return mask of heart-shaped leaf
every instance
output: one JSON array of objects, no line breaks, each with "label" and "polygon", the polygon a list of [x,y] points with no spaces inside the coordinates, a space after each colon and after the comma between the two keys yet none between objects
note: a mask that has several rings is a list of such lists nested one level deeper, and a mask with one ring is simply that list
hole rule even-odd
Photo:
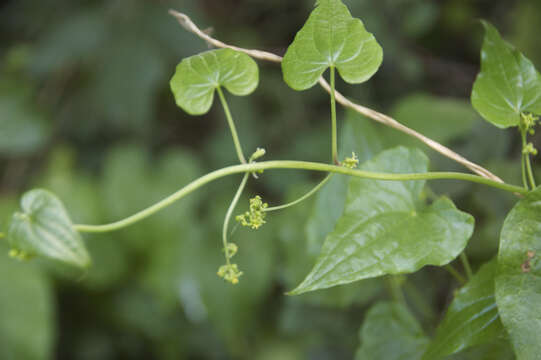
[{"label": "heart-shaped leaf", "polygon": [[541,187],[527,194],[511,211],[507,217],[501,230],[499,254],[498,253],[499,272],[496,278],[496,299],[501,319],[511,338],[518,360],[540,359],[541,349],[540,335],[541,331]]},{"label": "heart-shaped leaf", "polygon": [[212,104],[215,90],[219,87],[224,87],[231,93],[238,96],[248,95],[256,89],[259,79],[259,74],[257,65],[251,57],[243,53],[226,48],[226,49],[213,50],[183,59],[177,67],[174,75],[170,81],[170,85],[178,106],[191,115],[200,115],[208,112]]},{"label": "heart-shaped leaf", "polygon": [[[464,248],[472,233],[474,220],[470,215],[457,210],[448,198],[440,198],[429,206],[422,203],[420,197],[425,181],[381,181],[353,178],[350,180],[345,209],[334,230],[327,236],[316,264],[308,276],[291,294],[297,294],[388,274],[412,273],[427,265],[445,265],[457,257]],[[379,171],[393,173],[414,173],[427,171],[428,160],[424,154],[418,150],[399,147],[384,152],[362,165],[361,169],[369,171]]]},{"label": "heart-shaped leaf", "polygon": [[493,260],[483,266],[469,282],[457,292],[443,320],[436,331],[436,335],[422,359],[431,360],[438,359],[458,352],[473,346],[492,342],[505,337],[505,331],[499,318],[494,292],[494,280],[497,273],[497,262]]},{"label": "heart-shaped leaf", "polygon": [[378,70],[383,58],[383,51],[371,33],[367,32],[361,20],[352,17],[347,7],[339,0],[320,0],[303,27],[297,34],[293,42],[289,47],[282,62],[282,68],[285,82],[292,88],[296,90],[305,90],[315,85],[320,77],[328,67],[336,67],[344,81],[354,84],[362,83],[367,80]]},{"label": "heart-shaped leaf", "polygon": [[529,59],[528,59],[511,45],[502,39],[496,28],[487,22],[483,22],[486,31],[481,54],[481,70],[474,84],[471,99],[473,105],[483,118],[497,126],[503,128],[519,125],[521,113],[526,112],[541,114],[541,76]]},{"label": "heart-shaped leaf", "polygon": [[366,318],[360,331],[360,335],[362,343],[356,354],[356,360],[416,360],[420,359],[428,344],[429,340],[424,333],[420,325],[413,315],[402,304],[383,302],[372,307],[367,313]]},{"label": "heart-shaped leaf", "polygon": [[21,201],[22,212],[16,212],[13,216],[8,232],[8,239],[14,255],[22,257],[42,256],[57,261],[81,267],[88,267],[91,261],[80,234],[73,229],[72,223],[61,201],[53,194],[45,190],[35,189],[24,194]]}]

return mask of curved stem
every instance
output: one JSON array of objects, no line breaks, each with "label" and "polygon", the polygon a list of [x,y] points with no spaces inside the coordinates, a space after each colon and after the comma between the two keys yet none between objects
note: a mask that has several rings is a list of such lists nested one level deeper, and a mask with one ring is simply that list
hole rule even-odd
[{"label": "curved stem", "polygon": [[223,108],[228,122],[233,139],[238,158],[241,163],[245,164],[246,162],[240,142],[236,129],[233,119],[223,92],[220,87],[217,87],[216,90],[218,94]]},{"label": "curved stem", "polygon": [[200,177],[168,197],[153,205],[131,216],[119,221],[104,225],[74,225],[74,229],[81,232],[107,232],[117,230],[130,225],[150,216],[180,199],[206,184],[217,179],[230,175],[240,173],[250,173],[255,171],[273,169],[292,169],[307,170],[336,173],[374,180],[397,181],[424,180],[447,179],[462,180],[481,184],[518,194],[527,194],[528,190],[518,186],[502,183],[475,175],[455,172],[435,172],[404,174],[384,173],[359,170],[328,164],[314,162],[296,161],[284,161],[270,161],[255,163],[243,164],[231,166],[217,170]]},{"label": "curved stem", "polygon": [[244,189],[250,174],[249,172],[245,173],[237,191],[227,211],[224,221],[222,231],[222,237],[225,254],[226,262],[229,266],[230,262],[230,256],[229,252],[228,247],[227,233],[230,220],[233,212],[237,204]]},{"label": "curved stem", "polygon": [[291,202],[282,205],[271,207],[264,209],[265,212],[275,211],[284,209],[290,207],[291,207],[305,200],[314,194],[320,189],[331,179],[334,174],[330,173],[323,179],[323,180],[312,189],[311,190],[301,197]]},{"label": "curved stem", "polygon": [[330,93],[331,105],[331,117],[332,135],[331,133],[332,139],[332,160],[335,164],[339,164],[338,154],[337,137],[337,130],[336,109],[335,86],[335,67],[331,65],[330,70],[330,85],[331,89]]}]

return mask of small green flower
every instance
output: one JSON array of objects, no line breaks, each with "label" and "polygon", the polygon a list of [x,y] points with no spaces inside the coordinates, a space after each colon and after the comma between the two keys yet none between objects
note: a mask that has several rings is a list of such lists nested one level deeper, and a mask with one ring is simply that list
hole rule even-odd
[{"label": "small green flower", "polygon": [[530,113],[529,114],[521,113],[521,127],[525,130],[530,132],[531,135],[534,132],[533,129],[539,119],[540,118]]},{"label": "small green flower", "polygon": [[343,166],[348,168],[353,169],[357,167],[359,163],[359,161],[357,155],[356,156],[355,152],[352,152],[352,156],[351,157],[347,157],[342,163]]},{"label": "small green flower", "polygon": [[530,154],[534,155],[534,156],[538,154],[538,150],[536,149],[535,149],[534,145],[530,142],[522,149],[523,154]]},{"label": "small green flower", "polygon": [[236,254],[238,251],[238,246],[234,243],[228,243],[226,248],[224,248],[224,252],[226,253],[226,258],[230,259],[231,258],[236,255]]},{"label": "small green flower", "polygon": [[243,272],[239,271],[237,264],[227,264],[221,266],[216,274],[220,277],[234,285],[239,283],[239,277],[242,276]]},{"label": "small green flower", "polygon": [[265,210],[269,204],[262,202],[260,195],[250,199],[250,206],[249,210],[243,214],[236,216],[236,221],[240,222],[241,226],[248,226],[253,229],[257,229],[266,223],[264,219],[266,215]]}]

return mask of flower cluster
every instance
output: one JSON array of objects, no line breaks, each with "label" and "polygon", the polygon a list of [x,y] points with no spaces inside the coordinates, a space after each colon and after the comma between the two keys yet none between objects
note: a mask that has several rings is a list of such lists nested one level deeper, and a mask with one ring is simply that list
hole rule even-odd
[{"label": "flower cluster", "polygon": [[226,255],[226,258],[230,259],[231,258],[238,252],[238,246],[234,243],[228,243],[226,247],[225,249],[224,247],[224,251]]},{"label": "flower cluster", "polygon": [[236,216],[236,221],[240,222],[241,226],[248,226],[253,229],[257,229],[266,223],[264,219],[266,215],[265,210],[269,204],[262,202],[260,195],[250,199],[250,206],[249,210],[243,214]]},{"label": "flower cluster", "polygon": [[531,143],[526,144],[522,151],[523,154],[530,154],[534,155],[534,156],[538,154],[538,150],[534,147],[533,143],[529,142]]},{"label": "flower cluster", "polygon": [[343,160],[342,164],[343,166],[348,168],[353,169],[357,167],[359,163],[359,160],[355,152],[352,152],[352,156],[347,158]]},{"label": "flower cluster", "polygon": [[221,266],[216,274],[220,277],[234,285],[239,283],[239,277],[243,274],[238,268],[237,264],[229,264],[228,262],[228,264]]},{"label": "flower cluster", "polygon": [[530,133],[531,136],[535,133],[534,129],[533,129],[539,119],[540,118],[530,113],[529,114],[521,113],[521,118],[520,127],[524,129]]}]

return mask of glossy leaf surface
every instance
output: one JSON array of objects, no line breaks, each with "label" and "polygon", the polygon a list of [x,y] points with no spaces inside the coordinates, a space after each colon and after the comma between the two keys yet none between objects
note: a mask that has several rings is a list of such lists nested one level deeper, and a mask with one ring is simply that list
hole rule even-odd
[{"label": "glossy leaf surface", "polygon": [[189,114],[200,115],[208,112],[212,104],[216,88],[223,87],[233,94],[239,96],[248,95],[256,89],[259,79],[259,74],[257,65],[251,57],[243,53],[228,49],[220,49],[205,52],[186,58],[177,66],[176,71],[170,82],[171,89],[175,97],[177,105]]},{"label": "glossy leaf surface", "polygon": [[527,195],[514,207],[505,220],[501,233],[499,255],[498,253],[499,273],[496,279],[496,300],[502,321],[510,335],[518,360],[541,359],[541,259],[541,187]]},{"label": "glossy leaf surface", "polygon": [[[422,203],[420,196],[424,185],[423,181],[394,182],[351,178],[349,184],[348,193],[344,212],[338,221],[333,232],[327,236],[315,266],[305,279],[291,294],[297,294],[388,274],[398,274],[415,272],[426,265],[445,265],[454,259],[464,248],[472,233],[474,220],[471,216],[456,209],[452,202],[446,198],[440,198],[429,206]],[[384,152],[361,166],[361,170],[395,173],[404,173],[427,172],[428,160],[421,151],[399,147]]]},{"label": "glossy leaf surface", "polygon": [[474,108],[488,121],[499,127],[504,128],[518,125],[520,120],[520,113],[525,112],[530,112],[541,115],[541,76],[529,59],[508,43],[502,39],[496,28],[487,22],[483,22],[485,30],[485,36],[481,54],[481,70],[474,84],[471,99]]},{"label": "glossy leaf surface", "polygon": [[382,50],[372,34],[367,32],[361,20],[352,17],[347,7],[339,0],[320,0],[303,27],[297,34],[293,42],[289,47],[282,62],[282,68],[285,82],[292,88],[296,90],[305,90],[315,85],[320,77],[328,67],[336,67],[344,81],[354,84],[361,83],[369,79],[378,69],[381,64],[383,56]]},{"label": "glossy leaf surface", "polygon": [[13,250],[25,257],[39,256],[80,267],[88,267],[91,261],[82,239],[78,233],[73,229],[71,221],[62,203],[54,194],[42,189],[35,189],[24,194],[21,201],[22,212],[16,212],[13,216],[8,232],[8,239]]},{"label": "glossy leaf surface", "polygon": [[416,360],[420,359],[428,344],[429,340],[425,335],[420,325],[412,314],[401,304],[384,302],[375,305],[368,312],[360,332],[361,339],[362,343],[356,355],[356,360]]},{"label": "glossy leaf surface", "polygon": [[500,321],[494,295],[494,279],[497,273],[497,262],[493,260],[483,266],[475,276],[463,287],[457,292],[443,320],[436,331],[436,335],[422,359],[438,359],[476,345],[492,342],[505,337],[505,331]]}]

